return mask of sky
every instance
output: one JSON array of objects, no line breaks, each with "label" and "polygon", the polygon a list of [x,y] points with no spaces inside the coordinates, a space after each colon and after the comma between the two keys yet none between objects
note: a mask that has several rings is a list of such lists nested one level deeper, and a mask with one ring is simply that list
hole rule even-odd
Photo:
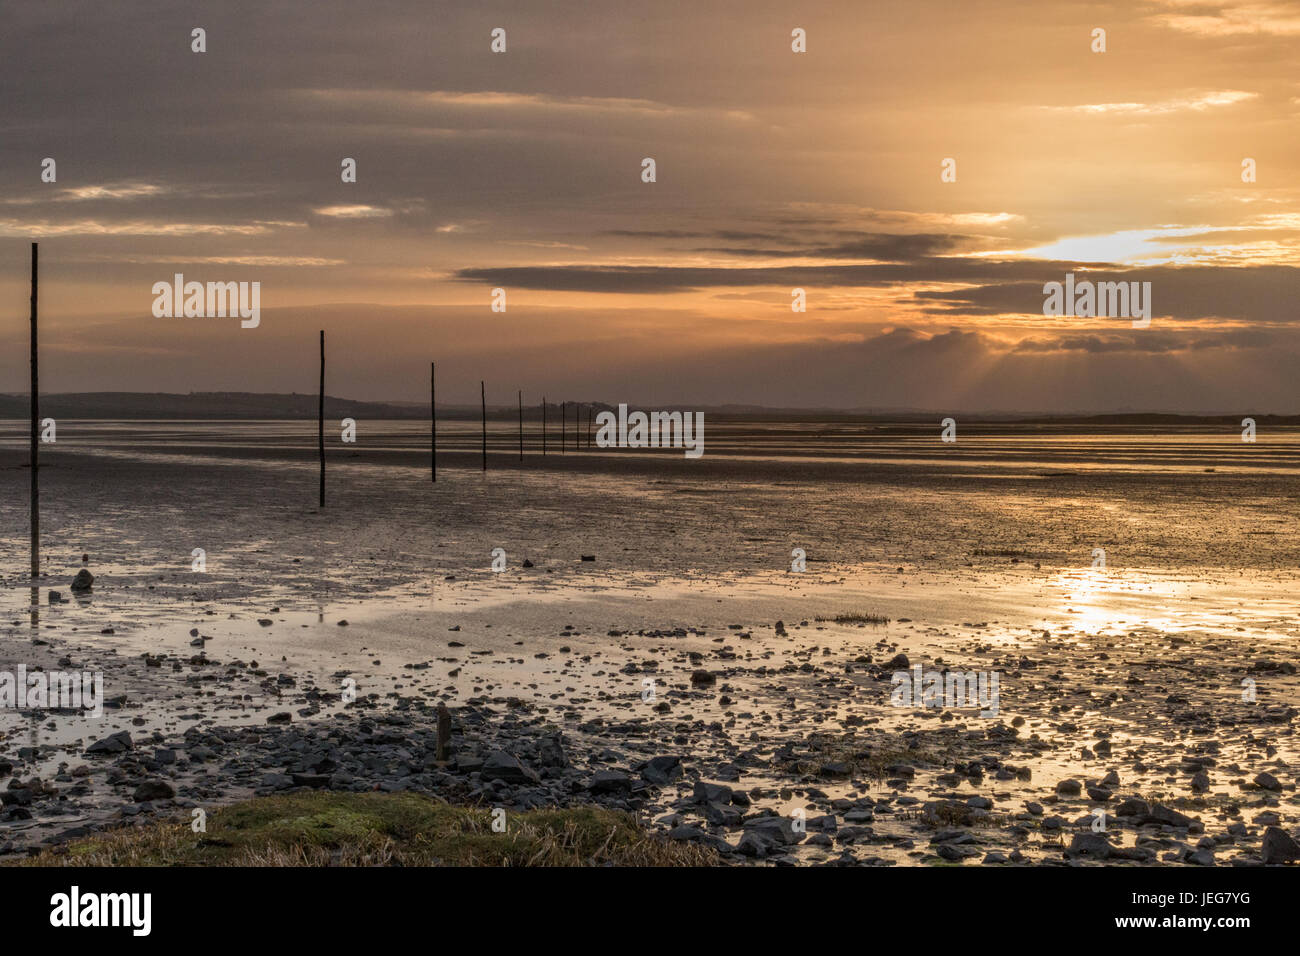
[{"label": "sky", "polygon": [[[905,2],[383,2],[50,2],[5,4],[0,41],[0,392],[27,389],[29,242],[40,241],[42,391],[315,391],[317,329],[327,331],[329,393],[353,399],[419,401],[427,395],[428,362],[439,362],[439,400],[473,402],[484,379],[489,397],[678,404],[1067,413],[1136,410],[1247,414],[1300,412],[1297,253],[1300,237],[1300,3],[1167,0],[909,0]],[[228,317],[154,317],[154,282],[260,282],[261,324],[251,329]],[[1045,283],[1078,280],[1150,283],[1150,325],[1136,328],[1130,316],[1044,315]],[[342,182],[343,159],[356,160],[356,182]],[[206,52],[192,52],[194,28],[205,30]],[[793,289],[804,289],[806,312],[792,311]],[[505,53],[491,50],[495,28],[505,30]],[[55,182],[42,181],[44,159],[55,159]]]}]

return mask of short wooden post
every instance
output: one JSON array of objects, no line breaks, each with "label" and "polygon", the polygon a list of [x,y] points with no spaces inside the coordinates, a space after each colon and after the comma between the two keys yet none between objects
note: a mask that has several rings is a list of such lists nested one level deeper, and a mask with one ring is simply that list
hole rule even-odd
[{"label": "short wooden post", "polygon": [[451,737],[451,715],[444,702],[439,701],[437,708],[437,749],[436,756],[438,761],[448,761],[449,753]]}]

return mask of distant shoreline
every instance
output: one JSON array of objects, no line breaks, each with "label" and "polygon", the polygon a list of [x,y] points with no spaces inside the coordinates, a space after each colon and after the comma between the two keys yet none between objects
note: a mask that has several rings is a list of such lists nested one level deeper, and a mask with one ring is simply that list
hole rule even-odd
[{"label": "distant shoreline", "polygon": [[[1144,411],[1057,413],[943,410],[801,409],[745,406],[656,403],[657,409],[701,412],[713,420],[734,422],[843,423],[934,426],[943,417],[954,416],[960,423],[991,426],[1092,427],[1210,426],[1240,429],[1243,418],[1253,418],[1259,426],[1300,426],[1300,414],[1273,414],[1247,409],[1230,414],[1191,414]],[[315,394],[211,392],[179,393],[91,392],[41,394],[41,416],[90,421],[316,421],[319,397]],[[361,401],[326,395],[325,418],[403,421],[429,421],[428,403]],[[0,421],[26,421],[30,411],[25,393],[0,393]],[[584,414],[617,408],[608,401],[564,400],[547,402],[548,416],[560,417],[562,402],[571,420],[579,406]],[[439,419],[476,421],[482,413],[478,404],[437,404]],[[488,404],[488,420],[518,419],[518,404]],[[523,403],[525,421],[540,415],[540,401]],[[635,403],[628,403],[632,410],[642,407]]]}]

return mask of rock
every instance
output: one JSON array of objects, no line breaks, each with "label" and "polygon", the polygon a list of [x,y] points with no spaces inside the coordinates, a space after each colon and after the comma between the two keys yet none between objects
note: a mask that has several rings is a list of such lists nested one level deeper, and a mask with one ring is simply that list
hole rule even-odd
[{"label": "rock", "polygon": [[1267,865],[1285,863],[1300,860],[1300,844],[1283,830],[1279,827],[1271,826],[1266,829],[1262,843],[1262,860]]},{"label": "rock", "polygon": [[806,834],[796,832],[791,821],[784,817],[772,815],[753,818],[744,822],[743,827],[748,832],[753,832],[785,846],[800,843]]},{"label": "rock", "polygon": [[776,850],[777,844],[765,835],[754,831],[750,830],[744,832],[734,851],[745,856],[761,858]]},{"label": "rock", "polygon": [[1070,779],[1066,779],[1059,782],[1055,788],[1057,795],[1068,796],[1079,796],[1082,791],[1082,785],[1078,780]]},{"label": "rock", "polygon": [[458,773],[466,774],[481,771],[484,765],[484,759],[476,755],[464,754],[458,754],[455,759],[455,766]]},{"label": "rock", "polygon": [[739,810],[724,804],[714,802],[705,804],[703,810],[706,822],[713,826],[724,826],[731,827],[740,824],[742,815]]},{"label": "rock", "polygon": [[716,676],[710,672],[705,670],[697,670],[692,673],[690,680],[693,685],[702,686],[708,686],[716,683]]},{"label": "rock", "polygon": [[946,843],[938,846],[936,852],[943,859],[954,862],[980,855],[980,850],[973,847],[963,846]]},{"label": "rock", "polygon": [[910,664],[909,660],[906,654],[899,653],[881,666],[883,671],[890,671],[905,670],[909,668]]},{"label": "rock", "polygon": [[1110,857],[1114,848],[1103,834],[1093,833],[1079,833],[1074,835],[1070,846],[1066,851],[1066,855],[1072,857],[1080,857],[1088,859],[1104,860]]},{"label": "rock", "polygon": [[289,724],[292,720],[292,715],[288,712],[278,712],[267,717],[267,724]]},{"label": "rock", "polygon": [[134,745],[128,731],[121,731],[93,743],[86,750],[86,754],[114,754],[134,750]]},{"label": "rock", "polygon": [[164,780],[147,780],[137,786],[133,793],[134,802],[141,802],[173,798],[175,794],[174,788]]},{"label": "rock", "polygon": [[656,786],[664,786],[682,777],[684,772],[681,762],[681,758],[677,756],[661,756],[650,759],[641,771],[643,779]]},{"label": "rock", "polygon": [[512,784],[535,783],[539,781],[538,775],[521,763],[519,759],[504,751],[499,750],[491,753],[484,762],[481,772],[482,780],[500,780]]},{"label": "rock", "polygon": [[83,568],[77,574],[71,583],[70,587],[75,592],[81,592],[90,591],[92,588],[94,577],[87,569]]},{"label": "rock", "polygon": [[713,802],[724,803],[731,803],[733,794],[732,788],[724,785],[697,781],[693,791],[693,801],[697,803],[709,803]]},{"label": "rock", "polygon": [[735,849],[725,841],[711,835],[698,826],[694,825],[681,825],[669,830],[667,835],[669,839],[702,843],[711,846],[720,851],[730,853]]},{"label": "rock", "polygon": [[1151,813],[1143,822],[1155,822],[1179,828],[1191,828],[1194,822],[1190,817],[1162,805],[1157,804],[1152,809]]},{"label": "rock", "polygon": [[615,770],[598,770],[588,785],[588,790],[592,793],[629,793],[632,786],[632,778],[624,772]]},{"label": "rock", "polygon": [[1255,785],[1263,789],[1275,792],[1281,792],[1282,786],[1275,776],[1266,772],[1262,772],[1254,778]]},{"label": "rock", "polygon": [[1118,859],[1128,860],[1136,862],[1152,862],[1156,856],[1155,851],[1147,847],[1117,847],[1111,846],[1109,858],[1113,860]]},{"label": "rock", "polygon": [[1113,793],[1108,789],[1100,787],[1095,787],[1089,786],[1087,790],[1090,800],[1097,802],[1106,802],[1112,799]]},{"label": "rock", "polygon": [[1151,808],[1148,802],[1133,796],[1122,801],[1114,812],[1117,817],[1135,816],[1141,821],[1150,816]]}]

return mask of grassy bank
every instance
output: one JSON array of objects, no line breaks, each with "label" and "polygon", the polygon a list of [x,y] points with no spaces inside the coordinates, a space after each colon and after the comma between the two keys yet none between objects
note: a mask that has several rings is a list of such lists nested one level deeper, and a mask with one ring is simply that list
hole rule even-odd
[{"label": "grassy bank", "polygon": [[307,792],[259,798],[221,808],[208,814],[205,833],[193,833],[189,819],[114,830],[45,851],[19,865],[54,866],[564,866],[604,865],[643,866],[693,866],[718,864],[716,854],[697,846],[670,842],[645,831],[630,815],[594,807],[505,813],[505,833],[492,832],[492,810],[456,807],[421,794]]}]

